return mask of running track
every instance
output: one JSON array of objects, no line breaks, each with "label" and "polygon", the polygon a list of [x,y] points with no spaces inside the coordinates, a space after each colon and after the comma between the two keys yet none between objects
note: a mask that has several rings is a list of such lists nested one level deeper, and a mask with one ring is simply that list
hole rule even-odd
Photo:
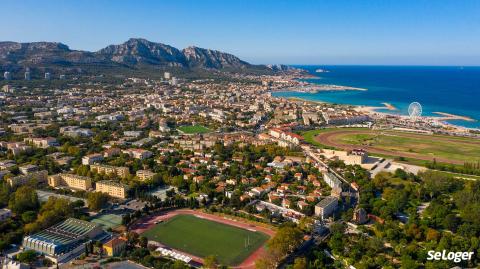
[{"label": "running track", "polygon": [[[209,214],[194,210],[186,209],[177,209],[179,210],[166,211],[159,213],[156,215],[145,217],[137,221],[131,226],[130,230],[139,234],[144,232],[154,226],[156,221],[166,220],[180,214],[188,214],[193,215],[217,222],[241,228],[246,229],[255,230],[266,234],[273,238],[276,232],[268,228],[247,223],[249,221],[242,222],[214,215]],[[232,267],[238,269],[255,269],[255,262],[265,251],[263,247],[260,247],[248,257],[239,265]],[[203,259],[201,257],[197,257],[190,254],[175,250],[177,252],[182,253],[192,258],[193,261],[199,263],[203,263]]]},{"label": "running track", "polygon": [[[346,144],[338,141],[337,137],[348,134],[367,134],[371,135],[376,133],[369,130],[350,130],[341,129],[337,130],[321,133],[313,139],[321,144],[345,150],[362,149],[374,154],[379,154],[402,157],[431,161],[434,159],[439,162],[445,163],[464,164],[464,161],[434,156],[430,156],[418,153],[405,152],[401,151],[394,151],[386,149],[378,148],[374,146],[358,145]],[[449,142],[469,144],[473,144],[478,145],[479,141],[462,141],[454,138],[450,138],[427,135],[403,133],[401,135],[405,137],[445,142]]]}]

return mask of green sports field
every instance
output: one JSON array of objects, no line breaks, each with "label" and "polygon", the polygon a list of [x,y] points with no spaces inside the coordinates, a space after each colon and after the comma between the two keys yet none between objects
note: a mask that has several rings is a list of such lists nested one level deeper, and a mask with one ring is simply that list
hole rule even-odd
[{"label": "green sports field", "polygon": [[210,132],[210,129],[207,128],[201,125],[192,125],[188,126],[183,126],[176,128],[183,133],[188,134],[200,134]]},{"label": "green sports field", "polygon": [[427,134],[411,133],[389,130],[374,130],[358,128],[333,128],[305,132],[306,141],[318,146],[325,146],[348,150],[355,148],[363,148],[373,154],[377,154],[385,156],[395,156],[413,159],[429,161],[436,159],[438,162],[456,164],[462,164],[465,162],[476,162],[480,160],[480,139]]},{"label": "green sports field", "polygon": [[191,215],[177,215],[166,221],[158,224],[151,229],[141,234],[150,240],[159,242],[169,247],[200,257],[205,257],[211,255],[215,255],[220,263],[229,266],[240,264],[244,260],[268,240],[269,236],[260,232],[255,232],[220,223],[201,218]]}]

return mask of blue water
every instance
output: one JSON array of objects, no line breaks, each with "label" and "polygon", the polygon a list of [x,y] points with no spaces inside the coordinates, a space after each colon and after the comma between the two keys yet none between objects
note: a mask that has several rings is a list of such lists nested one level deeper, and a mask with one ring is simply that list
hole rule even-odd
[{"label": "blue water", "polygon": [[[422,104],[423,110],[423,115],[431,116],[433,112],[443,112],[470,117],[478,121],[472,122],[457,120],[448,121],[452,124],[473,128],[480,128],[480,67],[436,67],[414,66],[296,66],[307,70],[318,78],[305,80],[309,82],[320,84],[331,84],[364,88],[368,91],[326,91],[317,93],[277,92],[272,95],[282,97],[295,97],[315,101],[322,101],[331,103],[374,106],[381,106],[383,102],[390,103],[399,109],[398,113],[406,114],[410,103],[416,101]],[[318,68],[328,70],[328,73],[315,73]]]}]

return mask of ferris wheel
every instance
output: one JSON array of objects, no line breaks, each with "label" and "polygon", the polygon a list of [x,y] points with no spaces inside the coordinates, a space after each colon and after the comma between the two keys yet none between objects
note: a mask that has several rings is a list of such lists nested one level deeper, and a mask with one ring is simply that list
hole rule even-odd
[{"label": "ferris wheel", "polygon": [[412,102],[409,106],[408,108],[408,112],[411,119],[415,120],[422,115],[422,107],[420,103],[416,102]]}]

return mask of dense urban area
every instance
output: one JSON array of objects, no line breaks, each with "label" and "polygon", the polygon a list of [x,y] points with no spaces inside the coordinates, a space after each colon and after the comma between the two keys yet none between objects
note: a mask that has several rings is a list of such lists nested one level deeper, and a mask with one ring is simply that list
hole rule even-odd
[{"label": "dense urban area", "polygon": [[[273,92],[305,88],[298,71],[264,74],[211,71],[211,76],[197,76],[159,70],[155,77],[44,73],[33,76],[27,70],[15,78],[7,71],[0,83],[0,251],[3,268],[282,268],[296,269],[317,268],[427,268],[477,267],[480,260],[480,166],[477,160],[461,152],[451,159],[444,151],[434,156],[417,152],[414,144],[403,152],[378,148],[379,141],[389,136],[411,139],[433,140],[478,146],[477,132],[449,125],[430,117],[411,118],[357,107],[274,97]],[[469,259],[427,260],[429,250],[471,252]]]}]

